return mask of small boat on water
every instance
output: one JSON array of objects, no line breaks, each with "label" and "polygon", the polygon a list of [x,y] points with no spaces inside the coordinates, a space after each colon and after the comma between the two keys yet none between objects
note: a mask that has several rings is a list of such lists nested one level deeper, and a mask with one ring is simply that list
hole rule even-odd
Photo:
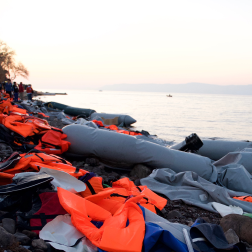
[{"label": "small boat on water", "polygon": [[172,95],[168,94],[170,95],[165,95],[168,97],[172,97]]}]

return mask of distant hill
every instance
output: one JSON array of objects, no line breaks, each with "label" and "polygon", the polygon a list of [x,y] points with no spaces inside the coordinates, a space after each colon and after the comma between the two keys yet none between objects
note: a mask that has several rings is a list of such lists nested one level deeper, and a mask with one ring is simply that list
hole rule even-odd
[{"label": "distant hill", "polygon": [[216,85],[200,83],[189,83],[185,84],[123,84],[107,85],[100,88],[101,90],[118,91],[136,91],[155,92],[178,93],[194,93],[215,94],[221,94],[244,95],[252,95],[252,85],[229,85],[225,86],[221,85]]}]

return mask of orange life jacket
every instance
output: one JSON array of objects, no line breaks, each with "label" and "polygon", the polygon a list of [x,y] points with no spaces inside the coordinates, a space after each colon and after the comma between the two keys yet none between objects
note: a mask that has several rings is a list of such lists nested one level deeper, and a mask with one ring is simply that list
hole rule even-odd
[{"label": "orange life jacket", "polygon": [[6,99],[10,98],[10,95],[9,94],[5,92],[4,94],[4,98],[8,98]]},{"label": "orange life jacket", "polygon": [[42,137],[40,141],[39,139],[39,144],[34,148],[49,154],[62,154],[62,153],[67,151],[70,145],[70,142],[64,140],[67,136],[67,135],[62,133],[64,132],[60,129],[52,127],[50,131],[49,129]]},{"label": "orange life jacket", "polygon": [[[21,158],[15,166],[14,168],[6,169],[3,174],[9,174],[5,176],[11,175],[22,172],[28,172],[30,171],[35,172],[39,172],[41,168],[46,168],[65,172],[72,176],[77,178],[82,177],[90,173],[85,170],[76,168],[69,162],[64,159],[59,157],[55,155],[42,153],[34,153],[32,152],[27,154],[20,154]],[[97,193],[103,190],[102,181],[102,177],[92,177],[92,178],[84,182],[87,186],[86,190],[79,193],[84,197]]]},{"label": "orange life jacket", "polygon": [[128,135],[136,136],[137,135],[142,135],[142,134],[137,132],[126,130],[119,130],[119,129],[116,125],[104,126],[104,125],[101,121],[95,120],[91,120],[99,126],[102,127],[115,131],[119,133],[120,133]]},{"label": "orange life jacket", "polygon": [[0,172],[0,186],[3,185],[11,184],[12,182],[12,178],[15,176],[12,174],[8,174],[4,172]]},{"label": "orange life jacket", "polygon": [[26,138],[26,137],[31,136],[37,134],[43,134],[49,130],[51,129],[51,127],[46,120],[31,116],[19,115],[11,115],[2,119],[2,124],[11,130],[17,133]]},{"label": "orange life jacket", "polygon": [[71,163],[55,155],[42,153],[31,152],[27,154],[20,154],[21,158],[15,166],[14,168],[9,168],[2,171],[2,176],[0,172],[0,178],[4,178],[9,179],[4,182],[6,184],[11,183],[11,180],[14,174],[22,172],[39,172],[41,168],[46,168],[65,172],[74,177],[78,178],[86,176],[88,179],[83,181],[86,185],[86,190],[79,193],[82,197],[86,197],[90,195],[96,194],[104,190],[102,183],[102,178],[95,176],[88,177],[89,173],[88,171],[74,167]]},{"label": "orange life jacket", "polygon": [[[41,165],[47,165],[51,167],[58,165],[58,167],[60,167],[62,163],[63,164],[67,165],[67,167],[71,167],[72,171],[77,169],[71,165],[71,163],[65,160],[64,159],[54,155],[50,155],[43,153],[37,153],[31,152],[33,153],[24,154],[20,154],[21,158],[19,161],[15,166],[15,167],[4,171],[7,173],[12,174],[29,171],[39,171]],[[35,163],[36,164],[38,165],[36,167]]]},{"label": "orange life jacket", "polygon": [[19,113],[19,114],[28,115],[28,114],[27,110],[20,108],[19,109],[17,105],[13,105],[13,106],[12,110],[10,114]]},{"label": "orange life jacket", "polygon": [[[99,186],[100,190],[95,193],[91,194],[87,189],[79,194],[94,203],[95,203],[114,214],[118,207],[125,203],[126,199],[132,197],[136,197],[140,195],[142,196],[139,202],[141,206],[146,208],[155,213],[157,213],[157,209],[162,210],[167,203],[167,201],[165,198],[161,197],[149,189],[145,186],[135,186],[135,184],[127,178],[124,178],[117,181],[112,184],[112,188],[103,189],[100,181],[96,182]],[[88,185],[86,183],[87,187],[88,189]]]},{"label": "orange life jacket", "polygon": [[27,113],[28,112],[24,109],[18,108],[18,106],[16,105],[12,105],[9,99],[8,100],[4,100],[0,102],[0,113],[8,114],[8,116],[11,112],[14,113],[18,113],[26,115]]},{"label": "orange life jacket", "polygon": [[252,196],[242,196],[238,197],[232,197],[235,199],[248,202],[252,203]]},{"label": "orange life jacket", "polygon": [[[122,188],[115,188],[117,189],[111,188],[107,188],[97,194],[88,196],[87,195],[86,199],[100,206],[108,211],[109,211],[113,216],[119,207],[121,207],[129,198],[133,197],[137,197],[140,195],[131,195],[126,189]],[[140,198],[138,203],[142,206],[146,208],[155,213],[156,213],[155,205],[152,203],[150,199],[149,199],[143,195],[140,196],[143,198]]]},{"label": "orange life jacket", "polygon": [[0,113],[9,114],[10,111],[12,111],[13,106],[10,101],[9,98],[8,100],[4,100],[0,102]]},{"label": "orange life jacket", "polygon": [[164,198],[158,195],[152,191],[146,186],[135,186],[134,182],[129,179],[130,178],[125,177],[112,183],[112,188],[122,188],[126,189],[129,193],[129,195],[143,195],[143,197],[140,203],[143,206],[154,212],[156,212],[155,207],[156,207],[160,210],[162,210],[165,206],[167,204],[167,200]]},{"label": "orange life jacket", "polygon": [[[142,197],[140,196],[130,199],[118,209],[113,216],[110,212],[95,204],[68,191],[58,187],[58,193],[60,202],[63,207],[71,216],[71,220],[74,226],[90,240],[93,244],[101,249],[112,252],[122,252],[126,251],[133,252],[141,252],[142,249],[142,245],[145,233],[145,223],[141,209],[136,203]],[[99,229],[90,221],[103,222],[103,224]]]},{"label": "orange life jacket", "polygon": [[0,115],[0,123],[3,124],[3,119],[7,117],[7,115],[3,114],[2,112]]},{"label": "orange life jacket", "polygon": [[84,182],[86,186],[86,190],[82,192],[80,192],[80,195],[85,198],[86,197],[92,195],[96,195],[98,193],[103,191],[104,189],[102,185],[102,178],[100,177],[93,177],[87,181]]}]

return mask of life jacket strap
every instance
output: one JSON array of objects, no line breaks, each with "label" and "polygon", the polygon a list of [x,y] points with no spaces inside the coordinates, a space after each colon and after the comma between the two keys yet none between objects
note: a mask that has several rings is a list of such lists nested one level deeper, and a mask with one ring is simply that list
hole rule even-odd
[{"label": "life jacket strap", "polygon": [[41,224],[43,225],[39,226],[34,226],[22,225],[22,228],[27,228],[29,230],[41,230],[47,223],[46,219],[53,219],[57,217],[58,215],[59,214],[52,215],[48,215],[44,213],[40,213],[39,215],[34,215],[26,216],[26,215],[22,213],[18,213],[17,215],[25,219],[39,219],[41,220]]},{"label": "life jacket strap", "polygon": [[138,192],[142,192],[139,186],[136,186],[136,188],[140,191]]},{"label": "life jacket strap", "polygon": [[127,198],[129,197],[127,196],[115,193],[114,193],[109,196],[114,197],[122,197],[126,199]]},{"label": "life jacket strap", "polygon": [[92,194],[93,195],[97,194],[96,193],[89,181],[86,181],[85,183],[88,187],[90,191]]},{"label": "life jacket strap", "polygon": [[64,132],[60,129],[54,128],[52,126],[51,130],[62,133]]},{"label": "life jacket strap", "polygon": [[[56,148],[61,149],[61,146],[57,145],[55,145],[51,143],[41,140],[40,140],[42,144],[51,146]],[[42,146],[42,149],[47,147]]]}]

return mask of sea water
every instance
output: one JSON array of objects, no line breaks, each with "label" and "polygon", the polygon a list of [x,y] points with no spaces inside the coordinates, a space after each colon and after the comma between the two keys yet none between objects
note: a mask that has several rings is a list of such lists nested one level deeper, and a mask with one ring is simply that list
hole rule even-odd
[{"label": "sea water", "polygon": [[168,141],[174,141],[178,142],[184,140],[184,138],[192,133],[196,133],[201,138],[215,137],[228,138],[239,140],[252,140],[252,96],[207,94],[194,94],[174,93],[171,98],[166,96],[169,94],[157,92],[131,92],[115,91],[83,90],[45,90],[49,92],[66,92],[68,95],[44,96],[38,97],[44,101],[54,101],[76,107],[93,109],[99,112],[128,114],[138,121],[133,125],[135,130],[145,130],[152,134]]}]

